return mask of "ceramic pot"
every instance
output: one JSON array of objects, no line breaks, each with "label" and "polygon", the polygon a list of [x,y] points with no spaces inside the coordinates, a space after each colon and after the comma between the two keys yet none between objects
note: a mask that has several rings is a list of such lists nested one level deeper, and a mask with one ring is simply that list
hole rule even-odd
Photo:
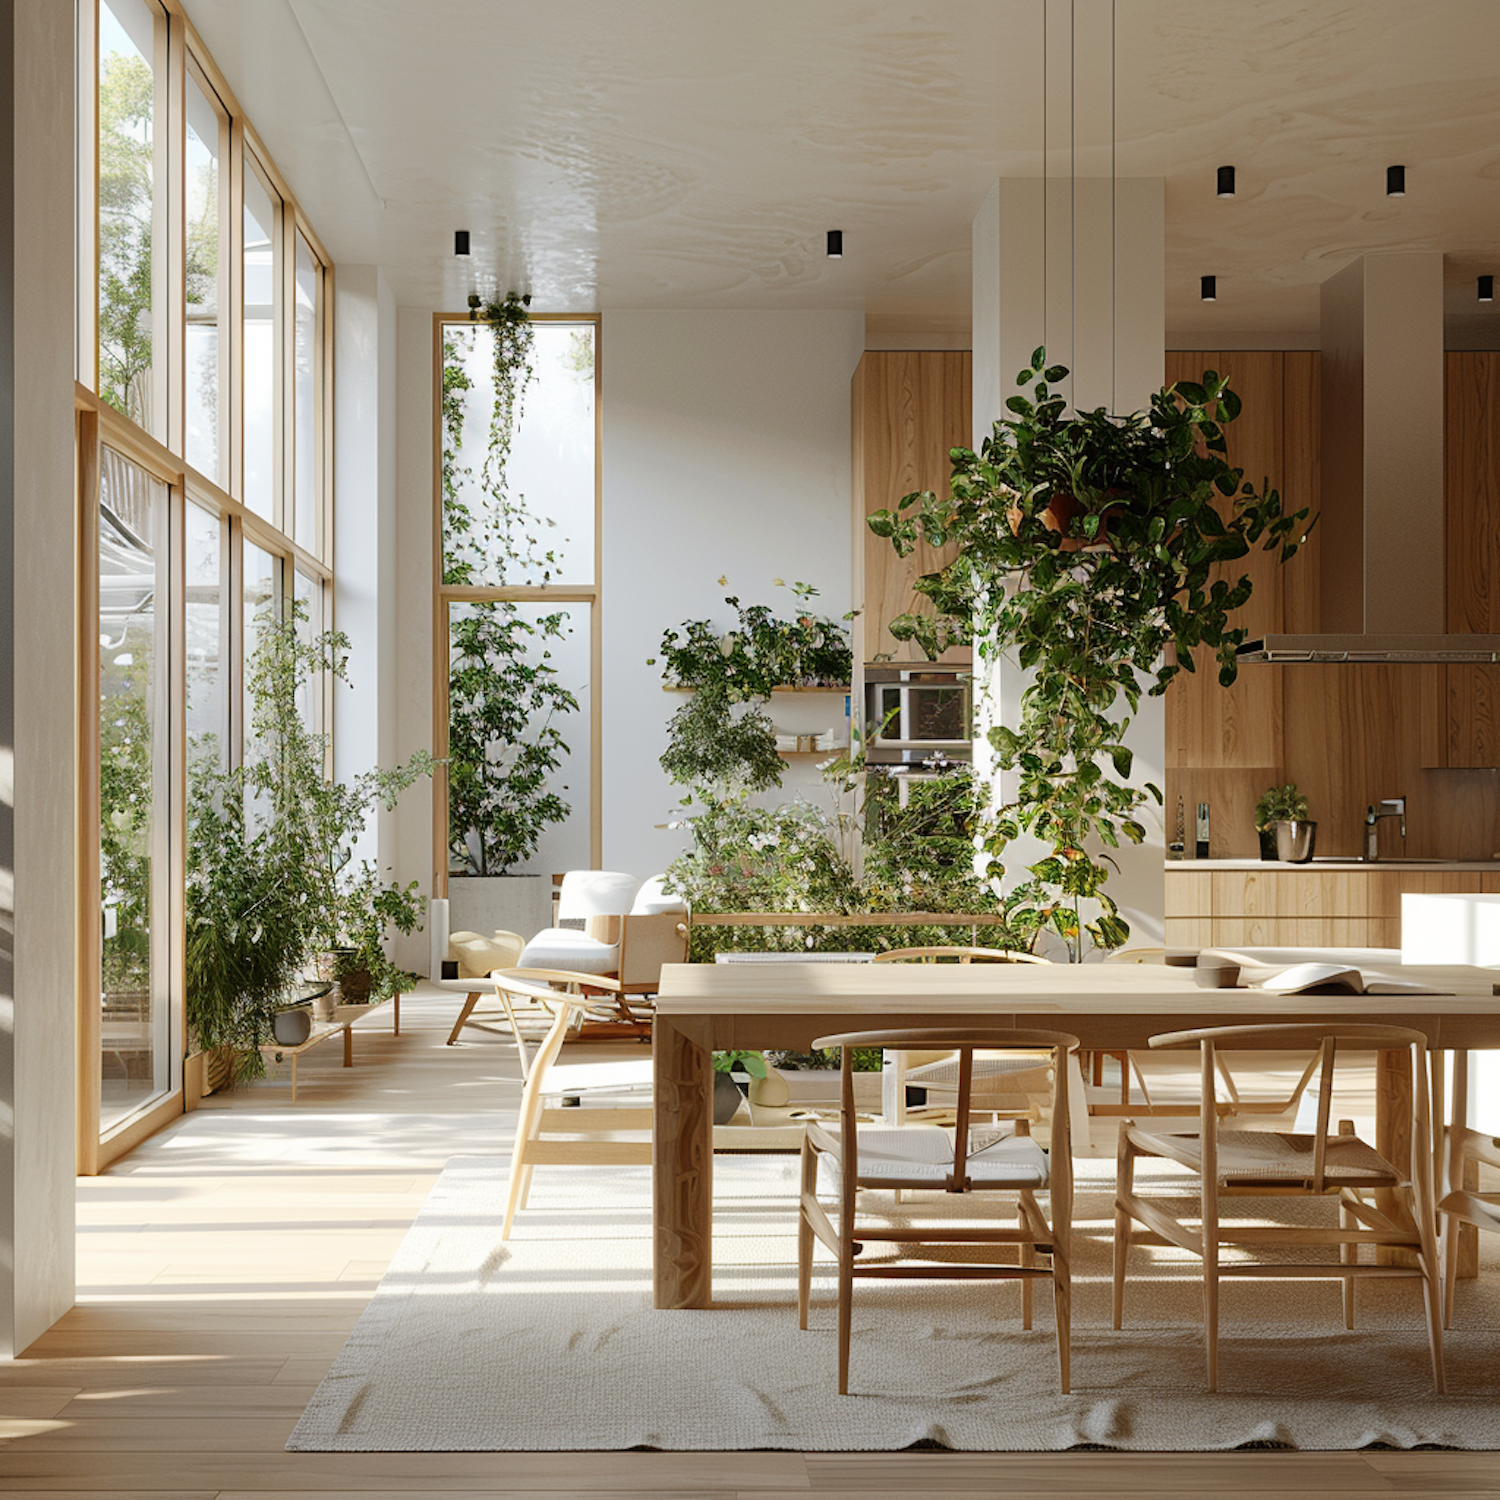
[{"label": "ceramic pot", "polygon": [[768,1069],[766,1078],[751,1079],[748,1096],[752,1104],[768,1107],[783,1107],[790,1102],[790,1088],[785,1078],[774,1069]]},{"label": "ceramic pot", "polygon": [[335,982],[327,993],[312,999],[312,1017],[316,1022],[333,1021],[335,1008],[341,1002],[341,990],[339,982]]},{"label": "ceramic pot", "polygon": [[714,1076],[713,1103],[713,1124],[718,1125],[728,1124],[739,1108],[742,1097],[741,1092],[729,1074],[717,1071]]},{"label": "ceramic pot", "polygon": [[310,1012],[301,1006],[281,1010],[274,1016],[273,1031],[276,1042],[285,1046],[296,1046],[306,1041],[310,1034],[312,1020]]}]

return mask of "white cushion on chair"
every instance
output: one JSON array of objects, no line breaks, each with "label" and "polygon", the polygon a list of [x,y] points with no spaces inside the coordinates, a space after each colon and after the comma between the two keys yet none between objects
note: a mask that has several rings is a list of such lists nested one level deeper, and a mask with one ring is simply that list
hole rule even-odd
[{"label": "white cushion on chair", "polygon": [[[857,1132],[859,1157],[858,1174],[860,1181],[877,1185],[882,1181],[921,1180],[944,1185],[953,1167],[953,1142],[948,1132],[935,1125],[899,1127],[861,1126]],[[1045,1188],[1049,1180],[1048,1156],[1033,1138],[978,1127],[971,1130],[968,1178],[977,1188]],[[820,1164],[832,1183],[837,1181],[837,1163],[826,1155]]]},{"label": "white cushion on chair", "polygon": [[577,920],[596,915],[622,915],[630,911],[632,902],[641,884],[639,877],[621,872],[576,870],[565,873],[559,894],[558,905],[558,920]]},{"label": "white cushion on chair", "polygon": [[518,958],[517,967],[559,970],[584,974],[605,975],[616,973],[619,965],[619,945],[605,943],[572,929],[550,928],[542,931],[528,942]]},{"label": "white cushion on chair", "polygon": [[648,878],[636,894],[630,910],[630,915],[654,915],[666,913],[685,912],[689,909],[685,900],[680,894],[668,893],[664,888],[668,876],[662,874]]}]

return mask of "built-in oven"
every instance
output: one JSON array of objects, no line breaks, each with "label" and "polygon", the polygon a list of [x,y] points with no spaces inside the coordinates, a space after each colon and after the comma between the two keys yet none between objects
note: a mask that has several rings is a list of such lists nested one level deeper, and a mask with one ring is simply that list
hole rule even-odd
[{"label": "built-in oven", "polygon": [[875,765],[919,765],[933,761],[969,761],[972,757],[972,680],[969,670],[923,664],[873,663],[865,667],[866,762]]}]

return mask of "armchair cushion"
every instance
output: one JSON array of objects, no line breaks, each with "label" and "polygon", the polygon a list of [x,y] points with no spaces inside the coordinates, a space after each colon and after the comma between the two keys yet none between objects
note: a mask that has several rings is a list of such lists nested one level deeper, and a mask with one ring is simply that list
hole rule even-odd
[{"label": "armchair cushion", "polygon": [[663,874],[651,877],[644,882],[636,894],[629,913],[633,915],[654,915],[666,913],[685,913],[688,909],[686,901],[681,895],[664,890],[667,877]]},{"label": "armchair cushion", "polygon": [[567,921],[602,914],[621,915],[631,910],[631,904],[641,884],[639,877],[621,872],[587,870],[573,870],[564,875],[558,901],[559,920]]},{"label": "armchair cushion", "polygon": [[618,942],[611,944],[602,942],[582,932],[569,929],[549,928],[539,933],[526,944],[516,966],[525,969],[539,968],[598,975],[610,975],[618,971],[620,950]]}]

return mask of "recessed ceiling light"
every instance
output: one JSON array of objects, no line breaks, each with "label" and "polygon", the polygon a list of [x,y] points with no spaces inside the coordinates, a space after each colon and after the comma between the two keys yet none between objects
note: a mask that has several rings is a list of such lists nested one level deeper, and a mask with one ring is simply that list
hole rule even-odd
[{"label": "recessed ceiling light", "polygon": [[1232,198],[1236,195],[1235,176],[1235,168],[1231,164],[1217,168],[1217,182],[1216,195],[1220,198]]},{"label": "recessed ceiling light", "polygon": [[1405,175],[1405,165],[1393,165],[1388,167],[1386,176],[1387,182],[1386,188],[1387,196],[1394,197],[1404,197],[1406,192]]},{"label": "recessed ceiling light", "polygon": [[842,258],[843,252],[843,236],[841,230],[828,230],[827,235],[827,257],[832,258]]},{"label": "recessed ceiling light", "polygon": [[1216,275],[1203,275],[1201,279],[1201,297],[1203,301],[1211,302],[1216,300]]},{"label": "recessed ceiling light", "polygon": [[454,256],[470,256],[470,230],[457,230],[454,236]]},{"label": "recessed ceiling light", "polygon": [[1478,276],[1477,298],[1481,302],[1492,302],[1494,298],[1494,277],[1491,273]]}]

